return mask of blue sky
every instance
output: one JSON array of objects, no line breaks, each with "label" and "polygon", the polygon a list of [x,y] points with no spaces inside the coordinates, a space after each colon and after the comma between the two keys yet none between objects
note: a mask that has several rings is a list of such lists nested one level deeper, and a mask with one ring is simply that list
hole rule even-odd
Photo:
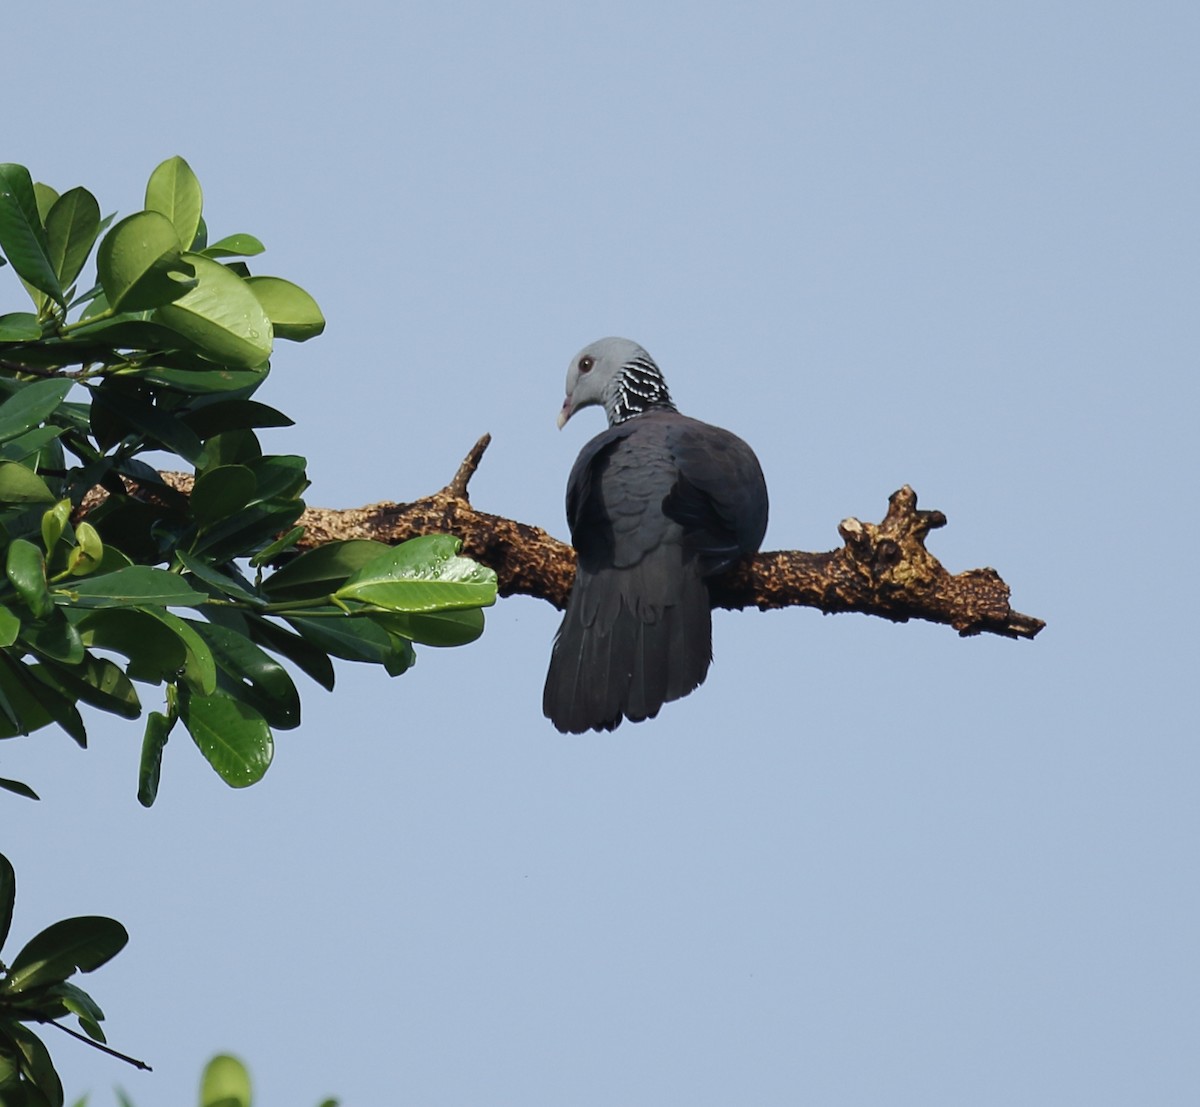
[{"label": "blue sky", "polygon": [[[154,165],[182,153],[201,177],[212,232],[251,231],[269,247],[257,270],[292,278],[317,296],[330,323],[322,339],[279,349],[263,398],[298,420],[266,444],[310,458],[311,503],[334,507],[419,497],[441,487],[481,432],[495,440],[472,486],[475,505],[565,534],[562,491],[577,450],[602,424],[594,411],[555,431],[568,358],[597,336],[627,334],[652,351],[684,412],[731,428],[756,447],[772,493],[767,548],[829,549],[844,516],[877,519],[902,483],[950,518],[930,546],[952,571],[993,564],[1013,587],[1015,607],[1049,620],[1036,643],[960,638],[943,628],[795,611],[715,615],[715,665],[704,688],[645,725],[565,740],[540,717],[540,690],[558,613],[530,599],[501,601],[477,645],[422,656],[398,681],[344,664],[335,694],[305,687],[303,728],[278,737],[275,765],[257,788],[230,792],[181,736],[168,747],[158,805],[135,803],[139,726],[96,718],[89,751],[54,733],[5,744],[3,770],[38,787],[42,803],[0,802],[0,845],[19,873],[15,939],[67,914],[110,913],[130,927],[131,946],[92,980],[114,1045],[152,1062],[140,1075],[64,1039],[51,1044],[71,1092],[105,1105],[119,1081],[141,1107],[192,1102],[201,1064],[218,1049],[246,1058],[263,1107],[341,1096],[345,1104],[1193,1104],[1197,1095],[1199,774],[1191,550],[1195,547],[1198,9],[1184,2],[729,4],[154,5],[119,2],[57,20],[26,6],[6,15],[6,104],[1,155],[61,189],[85,183],[108,210],[135,211]],[[0,310],[22,310],[21,289],[0,273]]]}]

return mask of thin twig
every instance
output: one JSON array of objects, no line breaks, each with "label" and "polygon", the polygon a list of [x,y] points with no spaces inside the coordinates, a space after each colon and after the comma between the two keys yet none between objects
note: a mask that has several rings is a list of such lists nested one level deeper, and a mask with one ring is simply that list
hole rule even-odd
[{"label": "thin twig", "polygon": [[41,378],[54,379],[59,378],[77,380],[86,372],[82,369],[69,371],[14,362],[4,359],[0,359],[0,370],[34,376]]},{"label": "thin twig", "polygon": [[153,1071],[152,1067],[146,1063],[133,1057],[120,1052],[94,1040],[87,1036],[71,1029],[52,1019],[42,1020],[49,1025],[53,1026],[84,1043],[98,1050],[125,1062],[141,1070],[148,1071]]}]

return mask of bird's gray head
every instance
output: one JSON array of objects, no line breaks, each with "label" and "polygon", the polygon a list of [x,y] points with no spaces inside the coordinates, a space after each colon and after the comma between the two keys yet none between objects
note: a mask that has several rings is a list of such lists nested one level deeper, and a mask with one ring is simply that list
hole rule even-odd
[{"label": "bird's gray head", "polygon": [[566,380],[566,396],[558,417],[559,429],[581,408],[593,405],[603,405],[611,427],[652,408],[675,410],[662,374],[649,354],[634,341],[617,337],[610,337],[593,342],[578,353],[571,361]]}]

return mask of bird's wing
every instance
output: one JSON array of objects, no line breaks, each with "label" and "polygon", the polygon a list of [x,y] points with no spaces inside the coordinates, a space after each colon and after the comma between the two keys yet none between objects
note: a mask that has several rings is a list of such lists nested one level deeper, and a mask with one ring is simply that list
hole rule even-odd
[{"label": "bird's wing", "polygon": [[633,429],[632,425],[626,424],[605,430],[589,441],[580,452],[569,475],[566,493],[566,514],[573,541],[578,549],[578,539],[582,538],[585,543],[603,521],[603,508],[598,497],[597,474],[603,469],[608,452],[619,442],[628,437]]},{"label": "bird's wing", "polygon": [[705,576],[726,570],[742,557],[758,550],[765,533],[768,513],[767,487],[758,461],[750,447],[736,435],[716,427],[678,415],[668,438],[672,461],[678,475],[662,506],[664,514],[683,527],[685,546],[700,559]]},{"label": "bird's wing", "polygon": [[681,542],[680,526],[663,514],[662,505],[677,477],[666,439],[670,429],[663,419],[649,413],[601,433],[584,447],[568,479],[567,512],[574,544],[583,567],[592,570],[610,566],[620,568],[636,565],[644,556],[666,542]]}]

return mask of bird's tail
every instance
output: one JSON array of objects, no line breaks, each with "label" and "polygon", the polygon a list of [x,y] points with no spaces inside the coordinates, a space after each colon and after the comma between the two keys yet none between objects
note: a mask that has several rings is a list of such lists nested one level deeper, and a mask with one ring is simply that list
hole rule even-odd
[{"label": "bird's tail", "polygon": [[685,696],[704,681],[711,659],[711,611],[708,590],[694,562],[679,566],[679,546],[663,546],[632,567],[602,569],[594,573],[578,570],[563,622],[556,637],[543,697],[544,713],[562,733],[614,729],[625,717],[634,722],[655,716],[663,704]]}]

